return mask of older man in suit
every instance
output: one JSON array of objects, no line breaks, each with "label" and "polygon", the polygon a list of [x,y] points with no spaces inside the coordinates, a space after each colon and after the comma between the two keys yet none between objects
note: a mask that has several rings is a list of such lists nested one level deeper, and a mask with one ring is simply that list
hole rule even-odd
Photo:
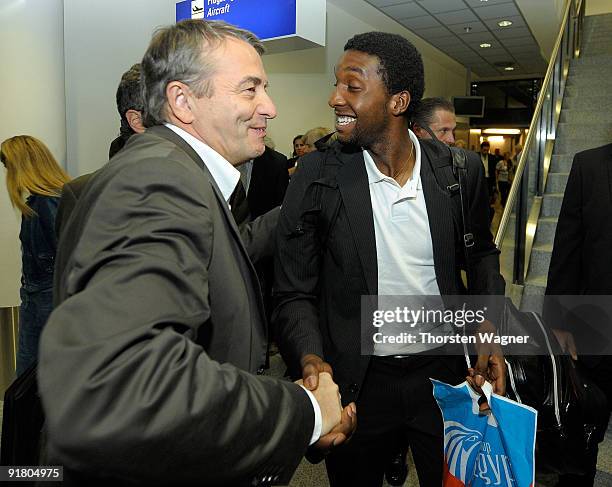
[{"label": "older man in suit", "polygon": [[60,278],[60,299],[42,338],[39,373],[40,389],[48,425],[49,459],[64,466],[65,479],[77,484],[208,485],[247,485],[287,482],[310,443],[325,449],[342,442],[355,426],[355,407],[341,408],[336,387],[329,375],[313,393],[295,384],[253,375],[265,358],[266,326],[256,275],[227,203],[240,178],[234,166],[263,153],[267,121],[277,113],[266,91],[267,79],[260,56],[263,45],[250,33],[224,23],[189,20],[157,31],[142,61],[146,133],[132,137],[119,154],[94,176],[85,189],[67,226],[78,228],[76,242],[61,241],[59,252],[69,255]]},{"label": "older man in suit", "polygon": [[[338,142],[304,156],[291,182],[281,212],[278,229],[278,259],[276,285],[278,304],[274,314],[279,330],[279,345],[294,370],[300,368],[306,384],[316,385],[319,372],[332,370],[345,402],[357,400],[360,422],[352,441],[328,455],[327,468],[331,485],[380,486],[389,457],[409,442],[421,485],[432,486],[442,484],[443,462],[443,426],[440,411],[433,398],[430,377],[457,384],[469,372],[458,356],[433,355],[438,351],[425,343],[396,347],[382,347],[362,339],[365,328],[360,328],[364,295],[457,295],[465,292],[460,275],[463,233],[455,222],[453,198],[438,179],[441,169],[452,170],[449,150],[443,145],[419,140],[409,129],[410,105],[421,98],[424,88],[422,56],[410,42],[398,35],[374,32],[355,36],[348,43],[335,68],[336,84],[328,103],[335,111]],[[504,282],[499,272],[498,253],[488,229],[486,191],[481,164],[472,153],[467,162],[468,185],[467,189],[475,241],[471,253],[472,294],[504,294]],[[504,393],[505,369],[502,357],[480,347],[478,364],[468,378],[474,385],[482,385],[485,376],[493,382],[497,391]],[[431,331],[441,336],[451,332],[442,326]]]}]

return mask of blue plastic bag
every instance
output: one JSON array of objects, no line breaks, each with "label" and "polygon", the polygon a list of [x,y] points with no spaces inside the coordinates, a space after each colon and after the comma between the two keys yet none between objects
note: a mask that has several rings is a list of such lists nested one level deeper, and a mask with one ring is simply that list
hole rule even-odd
[{"label": "blue plastic bag", "polygon": [[441,410],[444,422],[444,452],[445,456],[444,487],[471,487],[492,486],[515,487],[531,487],[535,485],[535,444],[537,417],[537,410],[492,393],[492,386],[487,382],[483,388],[491,410],[488,414],[480,414],[478,402],[479,395],[465,382],[455,387],[432,379],[434,387],[434,396]]}]

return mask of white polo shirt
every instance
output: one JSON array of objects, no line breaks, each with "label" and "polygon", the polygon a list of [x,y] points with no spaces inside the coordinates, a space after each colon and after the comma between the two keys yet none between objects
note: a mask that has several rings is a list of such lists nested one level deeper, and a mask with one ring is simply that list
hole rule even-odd
[{"label": "white polo shirt", "polygon": [[[426,205],[420,177],[421,165],[421,149],[417,136],[409,130],[410,137],[415,149],[415,165],[410,179],[402,186],[391,177],[386,176],[380,172],[370,154],[365,149],[363,152],[368,179],[374,222],[378,270],[378,296],[393,295],[422,296],[426,295],[439,296],[440,292],[436,279],[433,255],[433,248]],[[413,344],[396,345],[374,344],[374,355],[390,355],[418,353],[441,346],[418,342]],[[453,331],[449,326],[428,323],[415,325],[413,331],[446,335]]]}]

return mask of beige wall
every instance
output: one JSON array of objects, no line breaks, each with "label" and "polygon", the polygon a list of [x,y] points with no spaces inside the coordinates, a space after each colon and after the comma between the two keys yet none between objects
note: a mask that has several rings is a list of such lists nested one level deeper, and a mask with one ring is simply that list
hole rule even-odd
[{"label": "beige wall", "polygon": [[[0,90],[2,94],[0,108],[0,142],[12,136],[26,134],[39,138],[46,144],[60,163],[64,163],[66,150],[63,42],[63,17],[62,0],[0,0]],[[6,189],[4,166],[0,166],[0,308],[18,306],[21,269],[21,257],[18,236],[20,228],[20,218],[10,203]]]},{"label": "beige wall", "polygon": [[612,13],[612,0],[586,0],[586,15],[595,15]]},{"label": "beige wall", "polygon": [[552,53],[553,48],[558,35],[565,10],[568,0],[515,0],[540,47],[542,56],[548,61]]},{"label": "beige wall", "polygon": [[[80,0],[64,0],[65,20],[66,94],[68,153],[68,167],[72,175],[78,175],[95,170],[106,162],[109,144],[118,132],[119,118],[116,112],[114,95],[121,73],[141,59],[155,27],[173,22],[175,0],[106,0],[102,2],[84,2]],[[277,106],[278,116],[270,125],[270,134],[280,152],[289,153],[293,136],[315,126],[333,124],[332,111],[326,104],[333,82],[333,66],[343,49],[345,43],[353,34],[373,30],[385,30],[399,33],[411,38],[424,55],[428,96],[464,95],[465,91],[465,68],[427,44],[362,0],[328,0],[327,35],[327,47],[265,56],[264,62],[271,81],[270,92]]]}]

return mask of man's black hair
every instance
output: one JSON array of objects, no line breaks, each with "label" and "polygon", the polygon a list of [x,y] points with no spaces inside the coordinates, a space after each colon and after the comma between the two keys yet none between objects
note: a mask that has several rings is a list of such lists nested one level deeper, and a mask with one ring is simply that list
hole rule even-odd
[{"label": "man's black hair", "polygon": [[120,134],[126,136],[132,135],[134,132],[127,121],[126,112],[131,109],[138,111],[142,113],[144,109],[144,105],[142,101],[140,77],[141,71],[141,65],[138,63],[133,65],[130,69],[123,74],[116,93],[116,97],[117,109],[121,117],[121,121]]},{"label": "man's black hair", "polygon": [[424,71],[422,58],[418,50],[406,39],[400,35],[382,32],[369,32],[356,35],[346,43],[343,50],[354,50],[377,56],[380,63],[380,73],[388,93],[392,95],[407,90],[411,96],[411,102],[405,114],[410,119],[413,110],[424,94]]},{"label": "man's black hair", "polygon": [[490,143],[486,140],[484,141],[480,144],[481,149],[482,148],[486,146],[490,147]]}]

